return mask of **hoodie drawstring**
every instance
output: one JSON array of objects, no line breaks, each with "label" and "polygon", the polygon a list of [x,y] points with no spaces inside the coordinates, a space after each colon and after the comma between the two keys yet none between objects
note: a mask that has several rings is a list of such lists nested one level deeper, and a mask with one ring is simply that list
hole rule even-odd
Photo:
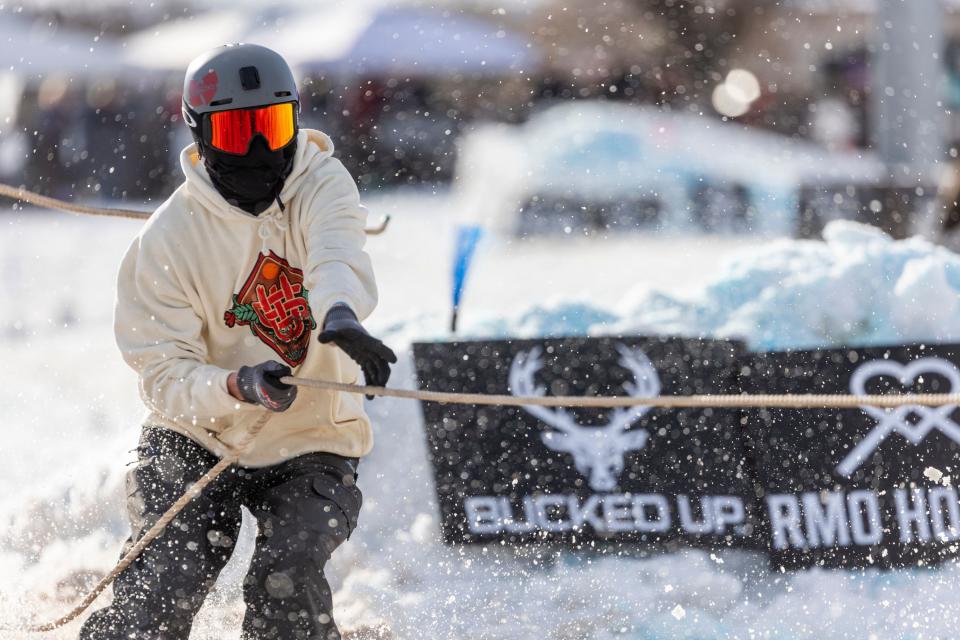
[{"label": "hoodie drawstring", "polygon": [[267,244],[268,239],[272,237],[273,233],[272,225],[281,234],[290,228],[283,213],[283,209],[279,210],[269,214],[261,214],[258,229],[258,235],[262,241],[261,248],[264,255],[268,253]]}]

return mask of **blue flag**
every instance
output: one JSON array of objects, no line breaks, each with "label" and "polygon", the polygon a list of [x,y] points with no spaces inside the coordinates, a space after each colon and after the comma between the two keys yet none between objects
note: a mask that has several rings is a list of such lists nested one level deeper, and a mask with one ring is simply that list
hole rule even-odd
[{"label": "blue flag", "polygon": [[467,274],[477,245],[482,235],[482,228],[478,225],[459,225],[457,229],[455,252],[453,264],[453,289],[452,296],[453,312],[451,322],[451,331],[456,331],[457,318],[462,298]]}]

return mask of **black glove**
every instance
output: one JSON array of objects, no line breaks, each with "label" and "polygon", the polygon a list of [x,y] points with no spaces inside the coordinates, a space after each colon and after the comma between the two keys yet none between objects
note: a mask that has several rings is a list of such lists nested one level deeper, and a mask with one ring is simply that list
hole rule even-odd
[{"label": "black glove", "polygon": [[329,310],[324,321],[323,328],[317,339],[322,343],[332,343],[341,349],[352,359],[360,365],[367,385],[383,387],[387,384],[390,374],[390,364],[398,361],[395,353],[381,341],[368,334],[359,322],[354,312],[346,304],[337,304]]},{"label": "black glove", "polygon": [[279,412],[287,410],[294,401],[297,395],[297,386],[282,383],[279,378],[292,375],[290,367],[275,361],[267,361],[253,367],[243,366],[239,369],[237,376],[237,385],[243,397],[250,403],[259,404],[272,411]]}]

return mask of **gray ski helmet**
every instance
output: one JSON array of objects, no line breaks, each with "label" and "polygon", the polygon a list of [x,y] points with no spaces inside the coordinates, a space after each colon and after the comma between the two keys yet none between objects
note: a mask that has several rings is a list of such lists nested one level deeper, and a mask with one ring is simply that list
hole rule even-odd
[{"label": "gray ski helmet", "polygon": [[292,71],[282,57],[271,49],[255,44],[237,43],[220,46],[196,57],[188,66],[184,81],[182,111],[184,119],[196,139],[202,140],[203,114],[240,108],[257,107],[296,101],[295,115],[299,110],[299,95]]}]

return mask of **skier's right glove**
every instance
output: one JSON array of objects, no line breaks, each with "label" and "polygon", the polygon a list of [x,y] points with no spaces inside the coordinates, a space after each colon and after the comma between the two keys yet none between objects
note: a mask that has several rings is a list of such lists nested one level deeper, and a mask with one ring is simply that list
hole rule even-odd
[{"label": "skier's right glove", "polygon": [[250,403],[259,404],[272,411],[281,412],[289,408],[297,396],[297,386],[282,383],[279,378],[292,375],[290,367],[275,361],[267,361],[253,367],[243,366],[239,369],[237,376],[237,386],[245,400]]},{"label": "skier's right glove", "polygon": [[[353,310],[345,304],[339,302],[329,310],[325,318],[322,331],[318,336],[319,343],[332,343],[343,351],[361,367],[367,385],[382,387],[386,385],[390,376],[391,364],[398,362],[395,353],[380,340],[372,336],[363,328]],[[369,400],[374,396],[368,395]]]}]

